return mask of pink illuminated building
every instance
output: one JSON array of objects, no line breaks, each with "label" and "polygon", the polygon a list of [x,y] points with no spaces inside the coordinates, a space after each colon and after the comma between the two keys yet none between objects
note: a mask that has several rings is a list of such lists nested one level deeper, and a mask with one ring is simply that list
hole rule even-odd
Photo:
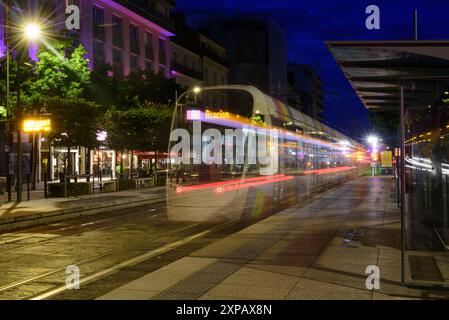
[{"label": "pink illuminated building", "polygon": [[[108,0],[67,0],[63,1],[55,1],[57,16],[65,19],[65,7],[70,4],[78,5],[81,11],[81,30],[69,32],[78,41],[84,45],[88,51],[88,57],[92,69],[105,63],[113,66],[114,75],[120,76],[129,74],[132,70],[145,70],[157,72],[162,72],[168,77],[170,76],[171,54],[170,37],[174,35],[174,24],[170,17],[170,11],[175,6],[175,1],[163,0],[151,0],[147,1],[135,0],[120,0],[116,1]],[[64,20],[57,24],[65,27]]]},{"label": "pink illuminated building", "polygon": [[[88,50],[87,57],[92,70],[107,64],[112,65],[112,76],[117,77],[125,76],[134,70],[144,70],[163,73],[166,77],[173,77],[171,70],[173,56],[170,38],[175,35],[175,27],[174,22],[170,17],[170,12],[175,5],[175,1],[170,0],[40,0],[11,0],[12,8],[10,14],[12,24],[18,24],[27,17],[40,20],[57,34],[62,34],[74,39],[75,44],[80,43]],[[81,174],[102,171],[105,177],[115,178],[116,170],[117,156],[113,150],[108,150],[106,146],[95,152],[82,147],[70,149],[72,161],[71,172]],[[63,171],[63,164],[60,160],[62,154],[67,154],[67,149],[50,147],[43,138],[39,145],[39,163],[48,162],[52,178],[57,179],[59,173]],[[70,5],[77,5],[80,9],[80,30],[67,30],[66,25],[67,14],[65,8]],[[4,1],[0,1],[0,57],[4,56],[6,50],[4,28],[5,22]],[[30,46],[30,58],[37,59],[37,46]],[[127,160],[137,164],[137,156],[128,155]],[[44,170],[39,166],[39,177]]]}]

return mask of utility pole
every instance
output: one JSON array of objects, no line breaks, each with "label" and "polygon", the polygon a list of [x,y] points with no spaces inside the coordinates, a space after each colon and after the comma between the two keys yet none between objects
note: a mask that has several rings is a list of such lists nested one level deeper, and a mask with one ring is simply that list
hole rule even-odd
[{"label": "utility pole", "polygon": [[11,179],[9,169],[9,159],[10,149],[9,151],[10,143],[10,125],[9,121],[10,113],[10,42],[10,0],[5,0],[4,3],[4,37],[6,49],[6,87],[6,121],[5,132],[6,136],[5,155],[5,170],[7,181],[8,202],[12,201],[11,186]]},{"label": "utility pole", "polygon": [[22,108],[20,96],[21,86],[21,74],[20,70],[21,62],[21,53],[18,49],[17,58],[17,94],[16,117],[16,124],[17,140],[16,144],[17,168],[17,195],[16,202],[22,202],[22,143],[21,124],[22,112]]}]

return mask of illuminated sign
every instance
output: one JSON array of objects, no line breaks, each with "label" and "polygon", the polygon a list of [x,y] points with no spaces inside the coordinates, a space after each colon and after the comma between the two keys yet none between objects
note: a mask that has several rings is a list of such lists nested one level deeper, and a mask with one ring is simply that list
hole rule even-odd
[{"label": "illuminated sign", "polygon": [[102,142],[106,141],[108,136],[107,132],[105,131],[98,130],[96,134],[97,140],[97,141]]},{"label": "illuminated sign", "polygon": [[387,168],[391,168],[393,166],[392,157],[392,152],[390,151],[384,151],[382,152],[381,153],[381,167]]},{"label": "illuminated sign", "polygon": [[51,130],[51,120],[47,118],[48,119],[25,119],[23,123],[23,131],[26,133],[39,133],[50,132]]},{"label": "illuminated sign", "polygon": [[200,120],[202,119],[202,115],[201,111],[197,110],[188,110],[187,113],[187,120],[193,121]]}]

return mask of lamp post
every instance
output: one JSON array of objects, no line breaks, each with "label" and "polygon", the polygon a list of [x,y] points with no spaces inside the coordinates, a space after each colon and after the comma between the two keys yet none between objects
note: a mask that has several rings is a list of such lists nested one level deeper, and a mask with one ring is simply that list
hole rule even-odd
[{"label": "lamp post", "polygon": [[[21,74],[20,69],[22,62],[23,54],[19,48],[17,55],[17,73],[16,77],[17,87],[16,122],[17,140],[16,145],[17,179],[17,184],[16,188],[17,194],[16,202],[22,202],[22,183],[23,179],[22,164],[22,114],[21,93]],[[22,28],[22,36],[30,42],[34,42],[38,40],[41,36],[41,29],[39,25],[35,23],[26,23]]]},{"label": "lamp post", "polygon": [[188,94],[192,92],[195,94],[195,99],[196,97],[196,95],[200,93],[202,90],[202,88],[197,86],[192,89],[190,89],[181,94],[178,98],[177,93],[176,94],[175,108],[172,119],[172,129],[174,125],[174,122],[178,113],[178,107],[183,105],[180,103],[181,99],[188,95]]},{"label": "lamp post", "polygon": [[6,143],[7,145],[5,149],[5,161],[7,182],[8,202],[10,202],[12,197],[11,192],[11,181],[9,169],[9,157],[10,149],[9,151],[10,139],[10,126],[9,119],[10,111],[9,113],[10,101],[10,48],[9,44],[10,30],[10,12],[9,14],[10,6],[10,0],[5,0],[4,3],[5,25],[4,32],[4,38],[6,49],[6,121]]},{"label": "lamp post", "polygon": [[[367,140],[371,147],[371,160],[372,176],[376,176],[375,175],[377,164],[377,158],[378,148],[379,138],[376,136],[372,135],[367,138]],[[374,158],[373,156],[374,154]]]},{"label": "lamp post", "polygon": [[[17,66],[17,76],[16,80],[17,84],[16,119],[15,123],[17,135],[16,148],[17,185],[16,186],[17,196],[16,201],[21,203],[22,199],[22,132],[22,104],[20,98],[20,93],[21,77],[20,68],[22,60],[22,53],[20,49],[18,49],[16,58]],[[11,35],[10,30],[9,16],[10,4],[8,0],[5,4],[6,18],[6,35],[5,39],[6,45],[7,69],[6,92],[6,101],[7,111],[9,111],[10,87],[9,75],[10,71],[10,39]],[[21,38],[24,38],[29,41],[37,41],[41,35],[41,29],[39,25],[35,23],[27,23],[21,27]],[[6,169],[9,177],[9,151],[8,149],[7,158],[7,167]],[[9,189],[8,192],[8,200],[11,200],[11,194]],[[9,137],[9,126],[7,130]]]}]

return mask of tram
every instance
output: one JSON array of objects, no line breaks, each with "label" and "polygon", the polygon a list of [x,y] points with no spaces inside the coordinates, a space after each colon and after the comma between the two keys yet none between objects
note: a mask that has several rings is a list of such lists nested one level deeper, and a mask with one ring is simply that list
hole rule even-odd
[{"label": "tram", "polygon": [[264,217],[296,204],[314,193],[358,176],[365,172],[369,165],[369,158],[363,146],[335,130],[251,86],[228,85],[205,88],[193,94],[195,101],[202,101],[201,96],[212,96],[218,91],[227,98],[228,106],[215,107],[196,102],[177,105],[172,124],[169,151],[169,167],[167,180],[167,212],[169,219],[180,221],[195,221],[238,220],[256,216]]}]

